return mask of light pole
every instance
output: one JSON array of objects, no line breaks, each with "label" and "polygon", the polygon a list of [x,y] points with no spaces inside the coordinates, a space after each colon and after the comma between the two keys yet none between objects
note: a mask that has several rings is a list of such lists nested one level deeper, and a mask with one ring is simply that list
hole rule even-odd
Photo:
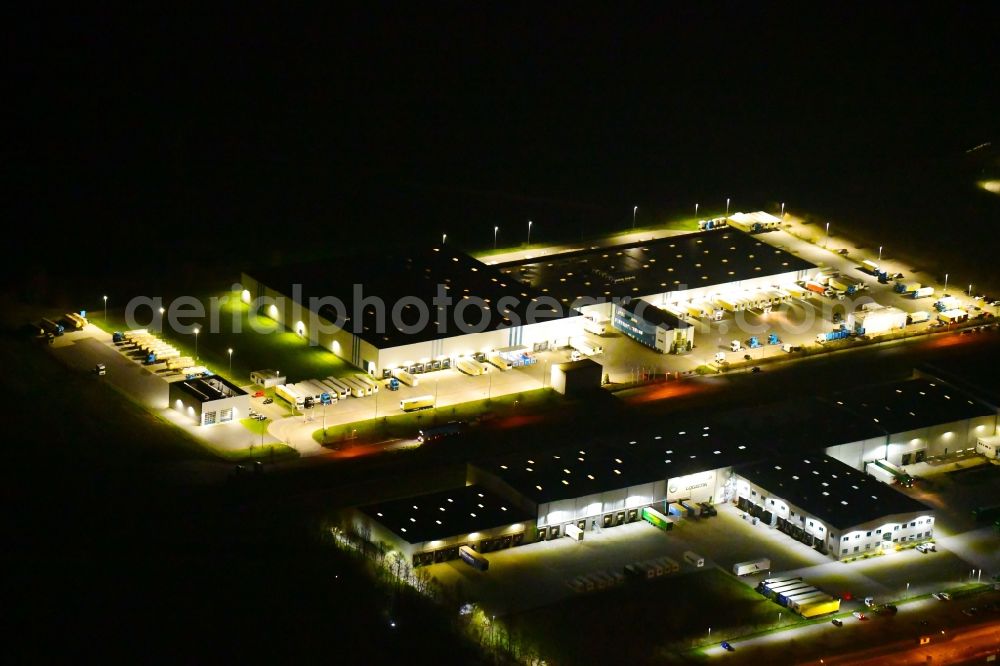
[{"label": "light pole", "polygon": [[699,205],[697,202],[695,205],[695,215],[697,218],[698,213]]},{"label": "light pole", "polygon": [[883,246],[879,246],[878,257],[878,262],[881,262]]},{"label": "light pole", "polygon": [[105,322],[107,322],[107,306],[108,296],[104,295],[103,297],[104,307],[104,314]]},{"label": "light pole", "polygon": [[825,226],[826,228],[825,236],[824,241],[824,249],[827,247],[829,234],[830,223],[828,221]]},{"label": "light pole", "polygon": [[969,284],[968,290],[968,294],[969,298],[971,298],[972,284]]},{"label": "light pole", "polygon": [[163,317],[165,313],[165,308],[161,307],[159,308],[160,320],[160,332],[162,335],[163,329]]},{"label": "light pole", "polygon": [[200,329],[196,327],[193,332],[195,337],[196,350],[196,362],[199,358],[198,353],[198,335],[200,331]]},{"label": "light pole", "polygon": [[442,233],[442,245],[444,245],[446,243],[447,235],[445,232],[443,235]]},{"label": "light pole", "polygon": [[730,216],[729,215],[730,203],[730,198],[727,198],[726,201],[726,217]]},{"label": "light pole", "polygon": [[780,217],[783,219],[784,216],[785,204],[783,201],[781,204],[781,208]]},{"label": "light pole", "polygon": [[635,226],[636,216],[638,206],[634,206],[633,213],[633,217],[632,228],[634,231]]},{"label": "light pole", "polygon": [[945,274],[944,291],[944,295],[946,295],[948,284],[949,274],[947,273]]},{"label": "light pole", "polygon": [[232,361],[233,351],[235,351],[231,348],[228,348],[229,362],[229,372],[230,378],[232,375]]},{"label": "light pole", "polygon": [[530,237],[532,224],[533,224],[531,220],[528,221],[527,243],[529,246],[530,244]]},{"label": "light pole", "polygon": [[497,245],[497,236],[499,227],[495,225],[494,230],[494,250],[496,249]]}]

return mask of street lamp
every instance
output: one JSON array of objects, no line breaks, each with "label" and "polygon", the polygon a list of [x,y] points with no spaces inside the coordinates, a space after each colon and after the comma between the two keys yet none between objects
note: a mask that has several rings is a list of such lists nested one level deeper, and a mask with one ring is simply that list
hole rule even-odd
[{"label": "street lamp", "polygon": [[969,298],[971,298],[972,284],[969,284],[968,290],[968,294]]},{"label": "street lamp", "polygon": [[104,295],[103,297],[104,305],[104,309],[105,321],[107,321],[107,306],[108,296]]},{"label": "street lamp", "polygon": [[229,371],[230,377],[232,374],[232,358],[234,350],[232,348],[228,348],[229,362]]},{"label": "street lamp", "polygon": [[634,206],[633,213],[633,217],[632,228],[634,231],[635,225],[636,215],[638,206]]},{"label": "street lamp", "polygon": [[881,262],[883,246],[879,246],[878,257],[878,261]]},{"label": "street lamp", "polygon": [[699,205],[697,202],[695,205],[695,215],[697,218],[698,213]]},{"label": "street lamp", "polygon": [[781,204],[781,209],[780,216],[783,220],[784,214],[785,204],[783,201]]},{"label": "street lamp", "polygon": [[494,230],[494,250],[496,249],[497,245],[497,236],[499,227],[495,225]]},{"label": "street lamp", "polygon": [[529,220],[528,223],[527,244],[530,245],[530,237],[532,224],[533,224],[531,220]]},{"label": "street lamp", "polygon": [[828,243],[829,232],[830,224],[828,221],[825,226],[826,227],[826,231],[824,241],[824,248],[826,248]]},{"label": "street lamp", "polygon": [[193,331],[195,337],[196,349],[196,362],[199,358],[198,353],[198,335],[200,331],[200,329],[196,327]]},{"label": "street lamp", "polygon": [[159,308],[160,320],[160,331],[162,334],[163,330],[163,317],[165,313],[165,308],[161,307]]},{"label": "street lamp", "polygon": [[446,242],[447,235],[445,232],[442,236],[442,244],[443,246]]},{"label": "street lamp", "polygon": [[945,294],[943,295],[946,295],[948,283],[949,275],[947,272],[945,275],[944,290]]},{"label": "street lamp", "polygon": [[727,218],[729,216],[730,202],[730,198],[727,198],[726,201],[726,214]]}]

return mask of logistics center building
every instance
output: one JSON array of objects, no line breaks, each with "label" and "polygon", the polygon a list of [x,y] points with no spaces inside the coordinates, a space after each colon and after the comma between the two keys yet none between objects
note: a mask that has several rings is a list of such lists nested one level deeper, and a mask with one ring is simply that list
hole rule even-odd
[{"label": "logistics center building", "polygon": [[[473,521],[465,533],[444,528],[431,539],[408,539],[406,533],[385,524],[417,565],[451,558],[443,550],[468,545],[480,551],[483,539],[497,539],[491,530],[523,534],[510,545],[531,543],[640,521],[644,506],[680,520],[694,503],[734,503],[759,521],[840,560],[889,546],[933,537],[933,510],[866,473],[866,462],[893,457],[897,440],[916,434],[934,445],[929,451],[942,455],[945,441],[973,449],[983,433],[995,433],[997,417],[994,409],[934,377],[922,377],[858,388],[853,394],[864,408],[857,411],[839,394],[822,398],[807,398],[720,412],[710,411],[665,424],[619,425],[608,432],[568,437],[572,442],[540,444],[536,452],[508,456],[467,466],[467,485],[502,503],[511,514],[511,522]],[[905,405],[903,425],[870,415],[869,409],[889,413]],[[374,523],[382,518],[364,509]],[[413,498],[411,505],[422,505],[423,498]]]},{"label": "logistics center building", "polygon": [[736,469],[737,506],[755,518],[826,554],[841,559],[863,554],[910,541],[920,541],[933,537],[933,512],[929,507],[864,473],[828,456],[820,454],[793,454],[773,458]]},{"label": "logistics center building", "polygon": [[262,313],[313,344],[320,346],[373,376],[386,377],[397,367],[415,374],[451,367],[458,358],[497,351],[516,353],[523,350],[536,351],[568,345],[571,336],[581,331],[580,313],[568,308],[548,308],[537,292],[449,245],[394,255],[346,258],[336,262],[317,262],[288,267],[259,270],[242,274],[242,301],[256,304]]},{"label": "logistics center building", "polygon": [[[241,274],[242,300],[293,332],[374,376],[384,377],[399,367],[415,374],[450,367],[461,357],[492,353],[513,354],[563,347],[584,331],[582,313],[607,321],[612,315],[612,298],[624,303],[641,298],[655,306],[703,301],[713,295],[733,293],[775,293],[771,290],[801,280],[816,266],[740,231],[723,228],[612,247],[557,254],[538,260],[489,265],[447,245],[396,253],[254,270]],[[694,329],[676,326],[681,332],[662,345],[661,351],[687,351],[693,344]],[[668,331],[672,320],[661,312],[649,326]],[[453,302],[440,307],[441,294]],[[405,326],[393,326],[393,313]],[[332,302],[343,304],[340,312]]]}]

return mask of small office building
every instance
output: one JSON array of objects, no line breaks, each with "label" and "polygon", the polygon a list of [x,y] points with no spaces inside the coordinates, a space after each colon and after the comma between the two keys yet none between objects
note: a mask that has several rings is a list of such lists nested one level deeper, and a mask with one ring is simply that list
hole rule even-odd
[{"label": "small office building", "polygon": [[250,372],[251,381],[255,384],[265,389],[270,388],[287,383],[287,377],[281,374],[279,371],[271,369],[263,369]]},{"label": "small office building", "polygon": [[601,388],[603,368],[600,364],[588,358],[576,361],[554,364],[551,370],[551,387],[558,393],[569,396],[582,395]]},{"label": "small office building", "polygon": [[250,407],[250,395],[238,386],[217,375],[207,376],[173,382],[169,384],[169,402],[171,407],[189,416],[198,424],[207,426],[232,422],[248,416]]},{"label": "small office building", "polygon": [[635,299],[622,304],[616,304],[613,308],[612,324],[614,328],[629,337],[646,346],[661,352],[678,354],[689,352],[694,346],[694,327],[678,317],[641,299]]}]

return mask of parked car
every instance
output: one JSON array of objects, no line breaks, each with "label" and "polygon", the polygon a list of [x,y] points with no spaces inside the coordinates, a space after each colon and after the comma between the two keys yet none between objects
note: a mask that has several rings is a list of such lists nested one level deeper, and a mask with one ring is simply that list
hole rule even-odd
[{"label": "parked car", "polygon": [[265,398],[267,399],[263,400],[262,404],[271,404],[273,403],[273,399],[271,398]]},{"label": "parked car", "polygon": [[256,391],[253,396],[255,398],[263,397],[265,396],[265,392],[263,391]]},{"label": "parked car", "polygon": [[868,619],[866,615],[862,612],[860,611],[855,611],[851,614],[860,621],[864,621]]},{"label": "parked car", "polygon": [[892,604],[885,604],[880,607],[876,610],[879,614],[894,615],[898,612],[898,608]]},{"label": "parked car", "polygon": [[728,641],[724,641],[721,643],[721,647],[727,651],[733,652],[735,649]]},{"label": "parked car", "polygon": [[934,552],[936,551],[936,546],[932,543],[922,543],[917,545],[915,549],[921,553]]},{"label": "parked car", "polygon": [[838,250],[838,254],[843,255],[849,254],[848,253],[848,249],[844,248]]},{"label": "parked car", "polygon": [[971,617],[978,613],[978,607],[971,607],[960,611],[965,615]]},{"label": "parked car", "polygon": [[834,626],[841,627],[843,626],[843,622],[841,620],[837,619],[833,619],[831,622]]},{"label": "parked car", "polygon": [[932,594],[933,597],[941,601],[951,601],[952,599],[951,595],[946,592],[938,592]]}]

